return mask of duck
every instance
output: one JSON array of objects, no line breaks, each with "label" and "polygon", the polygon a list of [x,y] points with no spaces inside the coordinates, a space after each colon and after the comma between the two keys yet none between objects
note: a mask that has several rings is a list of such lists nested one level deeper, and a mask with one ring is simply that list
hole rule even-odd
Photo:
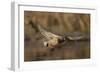
[{"label": "duck", "polygon": [[87,36],[82,34],[78,32],[74,32],[70,34],[67,34],[63,36],[55,34],[49,31],[48,31],[45,29],[40,25],[36,26],[38,27],[38,29],[43,36],[45,37],[46,41],[43,42],[43,44],[45,47],[52,48],[56,48],[61,44],[67,41],[77,41],[84,40],[88,40],[90,38],[89,35],[87,39]]},{"label": "duck", "polygon": [[45,37],[47,41],[44,41],[43,44],[45,47],[52,48],[56,47],[60,44],[66,41],[67,40],[63,37],[59,35],[57,35],[44,29],[44,28],[39,25],[38,24],[38,28],[41,34]]}]

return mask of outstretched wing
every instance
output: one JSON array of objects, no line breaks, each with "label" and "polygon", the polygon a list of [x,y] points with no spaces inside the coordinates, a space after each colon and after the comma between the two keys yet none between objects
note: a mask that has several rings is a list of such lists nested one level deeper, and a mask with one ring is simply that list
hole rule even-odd
[{"label": "outstretched wing", "polygon": [[66,37],[70,40],[80,40],[86,38],[83,36],[78,36],[70,37],[72,36],[68,36]]},{"label": "outstretched wing", "polygon": [[38,25],[38,28],[41,34],[45,37],[46,37],[47,40],[50,40],[54,38],[61,38],[61,36],[56,35],[44,29],[42,26]]},{"label": "outstretched wing", "polygon": [[73,40],[88,40],[90,38],[89,35],[83,34],[79,32],[73,32],[75,33],[65,36],[68,38],[66,39]]}]

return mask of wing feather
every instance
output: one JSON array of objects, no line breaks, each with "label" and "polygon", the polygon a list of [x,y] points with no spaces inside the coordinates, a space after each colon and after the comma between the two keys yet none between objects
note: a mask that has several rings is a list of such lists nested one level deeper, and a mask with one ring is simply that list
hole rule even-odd
[{"label": "wing feather", "polygon": [[74,37],[68,36],[66,37],[70,40],[78,40],[86,38],[83,36],[80,36]]},{"label": "wing feather", "polygon": [[60,38],[61,36],[56,35],[42,28],[42,26],[38,25],[38,28],[41,34],[49,40],[55,38]]}]

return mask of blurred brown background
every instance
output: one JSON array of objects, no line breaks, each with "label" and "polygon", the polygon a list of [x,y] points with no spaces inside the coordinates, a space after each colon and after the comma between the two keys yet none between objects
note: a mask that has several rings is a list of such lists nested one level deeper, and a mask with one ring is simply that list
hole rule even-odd
[{"label": "blurred brown background", "polygon": [[38,25],[36,24],[39,24],[43,26],[43,27],[51,32],[52,32],[58,35],[62,35],[62,36],[68,33],[72,33],[73,34],[75,32],[79,32],[85,35],[90,35],[90,14],[86,14],[72,13],[66,13],[50,12],[28,11],[24,11],[24,38],[25,36],[24,41],[24,60],[27,61],[31,61],[48,60],[53,60],[70,59],[79,59],[90,58],[90,42],[89,40],[85,41],[67,41],[64,45],[59,48],[57,48],[53,50],[51,50],[43,46],[43,42],[44,38],[43,37],[38,30],[36,26]]}]

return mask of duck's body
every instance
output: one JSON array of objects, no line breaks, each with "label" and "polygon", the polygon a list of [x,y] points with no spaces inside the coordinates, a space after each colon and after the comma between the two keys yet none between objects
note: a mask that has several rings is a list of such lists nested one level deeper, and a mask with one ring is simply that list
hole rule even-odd
[{"label": "duck's body", "polygon": [[48,41],[44,42],[44,46],[49,47],[47,48],[52,48],[57,47],[58,43],[59,45],[58,38],[54,38]]}]

